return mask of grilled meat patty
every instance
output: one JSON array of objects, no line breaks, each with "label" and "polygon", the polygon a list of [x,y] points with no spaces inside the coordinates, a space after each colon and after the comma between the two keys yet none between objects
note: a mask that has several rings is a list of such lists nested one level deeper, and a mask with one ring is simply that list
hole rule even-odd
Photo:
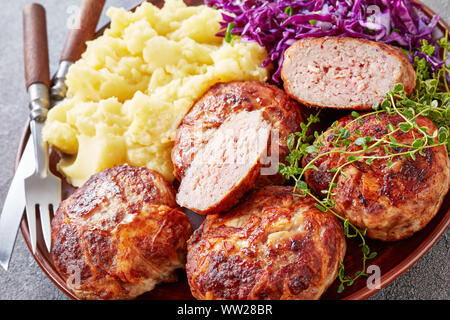
[{"label": "grilled meat patty", "polygon": [[308,38],[297,41],[285,51],[281,74],[286,92],[295,99],[304,105],[325,108],[344,108],[370,110],[375,103],[381,103],[388,92],[392,90],[396,83],[402,83],[407,93],[411,93],[415,86],[415,71],[407,56],[398,48],[381,43],[363,39],[330,37],[323,38]]},{"label": "grilled meat patty", "polygon": [[152,290],[157,283],[176,280],[175,269],[184,268],[186,249],[186,242],[191,233],[191,225],[185,214],[179,210],[175,202],[175,193],[173,187],[159,174],[149,169],[126,166],[118,166],[93,175],[86,183],[60,205],[52,222],[52,246],[51,253],[55,267],[73,290],[77,296],[83,299],[126,299],[133,298],[147,291]]},{"label": "grilled meat patty", "polygon": [[265,156],[269,139],[271,126],[262,118],[261,110],[249,112],[245,111],[231,116],[215,133],[208,143],[196,155],[181,182],[176,198],[178,204],[189,209],[201,214],[206,214],[222,212],[230,208],[239,201],[245,192],[252,188],[261,171],[262,163],[261,159]]},{"label": "grilled meat patty", "polygon": [[[189,112],[183,119],[177,130],[175,142],[172,152],[172,160],[174,167],[174,174],[178,181],[182,179],[198,151],[204,147],[224,122],[233,115],[245,111],[249,112],[257,110],[262,110],[263,119],[271,125],[273,131],[277,131],[279,137],[277,146],[269,148],[269,152],[278,152],[280,162],[284,160],[289,151],[286,145],[286,139],[289,134],[298,131],[299,125],[303,118],[298,105],[286,95],[284,91],[273,85],[255,81],[220,83],[210,88],[194,105]],[[261,177],[263,180],[272,179],[276,182],[282,182],[280,175]]]},{"label": "grilled meat patty", "polygon": [[319,211],[314,205],[314,200],[306,197],[301,197],[293,195],[293,186],[266,186],[252,191],[242,200],[240,204],[225,214],[208,215],[202,225],[197,229],[189,240],[186,270],[192,294],[198,299],[318,299],[336,278],[339,262],[344,259],[346,243],[341,224],[332,214]]},{"label": "grilled meat patty", "polygon": [[[371,164],[361,161],[354,162],[342,168],[345,175],[339,174],[334,182],[338,185],[333,189],[335,205],[335,210],[347,218],[354,224],[362,229],[367,228],[367,235],[371,238],[387,241],[392,241],[408,238],[423,227],[435,216],[448,190],[450,173],[449,168],[450,164],[445,146],[422,149],[424,155],[416,153],[415,161],[410,157],[405,158],[400,156],[394,157],[390,167],[389,157],[374,160]],[[399,115],[390,115],[382,113],[377,116],[373,114],[362,118],[360,124],[350,115],[339,120],[337,126],[329,129],[318,138],[323,145],[319,147],[319,154],[335,151],[343,147],[337,147],[332,144],[337,140],[334,133],[340,127],[346,127],[352,133],[350,137],[351,143],[347,151],[362,150],[355,143],[356,129],[363,136],[368,136],[380,139],[388,133],[389,122],[395,127],[405,120]],[[339,152],[335,152],[319,158],[314,163],[318,170],[306,170],[305,175],[306,182],[317,195],[323,195],[320,190],[327,190],[331,181],[336,173],[329,170],[338,168],[348,161],[349,155]],[[410,146],[421,134],[416,130],[412,130],[406,133],[398,129],[393,135],[397,142]],[[429,135],[437,130],[433,123],[426,117],[420,116],[415,119],[420,127],[427,127]],[[366,155],[384,157],[388,154],[383,147],[378,147],[367,152]],[[303,167],[312,160],[318,154],[311,154],[303,158]],[[413,150],[405,147],[398,147],[391,151],[397,153]]]},{"label": "grilled meat patty", "polygon": [[297,104],[280,89],[272,85],[254,81],[244,82],[221,83],[214,86],[196,103],[184,118],[178,129],[172,155],[174,174],[181,182],[177,200],[178,204],[201,214],[211,214],[227,210],[237,203],[242,195],[255,185],[280,184],[285,180],[278,173],[278,162],[284,160],[289,151],[286,145],[286,139],[289,134],[297,131],[300,123],[303,119]]}]

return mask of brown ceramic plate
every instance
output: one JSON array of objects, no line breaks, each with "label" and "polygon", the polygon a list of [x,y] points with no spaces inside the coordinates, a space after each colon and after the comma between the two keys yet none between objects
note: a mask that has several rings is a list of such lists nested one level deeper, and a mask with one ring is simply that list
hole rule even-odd
[{"label": "brown ceramic plate", "polygon": [[[450,224],[450,192],[446,197],[438,213],[426,227],[408,239],[391,243],[385,243],[368,239],[368,244],[372,250],[378,253],[377,257],[368,263],[380,266],[381,271],[381,288],[385,287],[396,278],[415,264],[435,243],[442,234],[446,231]],[[185,271],[180,271],[178,283],[164,284],[158,286],[152,291],[142,295],[137,299],[193,299],[187,281]],[[47,251],[38,224],[38,240],[36,252],[34,258],[45,273],[63,292],[73,299],[77,299],[57,272]],[[369,289],[366,285],[366,278],[360,278],[354,285],[345,289],[341,294],[336,293],[339,284],[336,280],[321,298],[325,299],[364,299],[375,293],[378,289]],[[360,248],[357,247],[356,241],[348,241],[348,249],[345,259],[346,273],[351,274],[359,270],[361,262]],[[27,122],[16,158],[16,169],[29,136],[29,127]],[[24,215],[21,226],[22,233],[28,246],[31,250],[30,241],[26,219]],[[196,229],[204,218],[194,213],[187,213]],[[63,198],[67,198],[74,190],[68,183],[63,182]],[[58,160],[58,155],[52,152],[50,160],[50,166],[55,173],[55,166]],[[438,27],[443,31],[450,29],[447,24],[440,19]],[[430,16],[434,14],[430,9],[424,6],[425,13]],[[336,117],[336,113],[330,113],[331,117]],[[192,3],[199,1],[192,0],[185,2]],[[161,4],[162,1],[157,0],[153,2]],[[106,26],[99,30],[100,35]]]}]

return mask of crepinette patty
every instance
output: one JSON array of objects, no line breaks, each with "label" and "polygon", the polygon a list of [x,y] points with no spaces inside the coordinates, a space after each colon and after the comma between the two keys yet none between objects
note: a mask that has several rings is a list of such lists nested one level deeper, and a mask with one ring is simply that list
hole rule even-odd
[{"label": "crepinette patty", "polygon": [[237,203],[244,194],[253,187],[261,171],[263,157],[265,156],[270,135],[270,125],[263,119],[261,110],[248,112],[244,111],[230,117],[215,133],[202,150],[197,153],[181,182],[175,199],[179,205],[201,214],[219,213],[227,210]]},{"label": "crepinette patty", "polygon": [[185,214],[179,210],[175,202],[175,193],[173,187],[159,174],[149,169],[126,166],[117,166],[93,175],[86,183],[60,205],[52,222],[52,247],[51,254],[56,268],[79,298],[86,299],[124,299],[133,298],[147,291],[152,290],[157,283],[176,280],[175,269],[184,268],[186,249],[186,242],[191,233],[191,225]]},{"label": "crepinette patty", "polygon": [[[278,145],[279,159],[282,163],[289,152],[286,143],[287,136],[292,133],[298,131],[299,125],[304,119],[296,102],[289,98],[284,91],[273,85],[255,81],[240,82],[220,83],[210,88],[194,105],[178,127],[174,147],[172,151],[172,160],[174,167],[174,174],[177,179],[181,180],[190,166],[195,156],[209,141],[224,122],[232,116],[244,111],[248,112],[262,110],[263,119],[272,126],[272,130],[276,130],[279,135]],[[259,178],[266,181],[270,179],[277,183],[282,181],[281,177],[277,174],[272,176],[262,176]],[[269,153],[277,149],[269,146]]]},{"label": "crepinette patty", "polygon": [[286,92],[295,99],[304,105],[325,108],[344,108],[370,110],[375,103],[381,103],[388,92],[392,90],[396,83],[402,83],[407,93],[411,93],[415,85],[415,71],[407,56],[398,48],[381,43],[363,39],[330,37],[323,38],[308,38],[297,41],[285,51],[281,74]]},{"label": "crepinette patty", "polygon": [[[367,235],[372,238],[388,241],[393,241],[407,238],[424,227],[437,213],[448,190],[450,173],[449,168],[450,164],[445,146],[423,149],[424,156],[417,153],[414,161],[411,157],[404,158],[400,156],[394,157],[390,167],[388,158],[376,159],[370,165],[363,161],[357,161],[345,166],[343,170],[344,175],[340,174],[335,182],[337,186],[333,189],[335,205],[335,210],[347,218],[354,224],[363,229],[367,227]],[[336,151],[338,147],[332,146],[335,139],[333,131],[340,127],[346,127],[351,133],[351,143],[347,150],[348,152],[362,149],[354,144],[357,129],[362,136],[369,136],[379,139],[388,133],[389,122],[395,127],[405,120],[399,115],[390,115],[383,113],[377,115],[370,115],[363,117],[360,124],[350,115],[339,120],[335,128],[330,128],[318,138],[324,145],[319,147],[319,154]],[[310,188],[319,195],[323,195],[320,190],[327,190],[335,172],[330,172],[346,163],[349,155],[338,152],[334,152],[320,158],[314,163],[318,170],[306,170],[305,179]],[[418,138],[422,136],[417,130],[412,130],[406,133],[400,130],[391,135],[400,143],[410,145]],[[420,116],[415,119],[420,127],[428,127],[427,133],[431,134],[437,130],[433,123],[426,117]],[[383,147],[379,147],[369,151],[367,155],[383,157],[387,155]],[[318,154],[310,154],[302,160],[304,166]],[[405,147],[398,147],[393,152],[398,153],[412,150]]]},{"label": "crepinette patty", "polygon": [[260,82],[242,82],[222,83],[214,86],[198,101],[184,118],[178,129],[172,155],[174,174],[181,182],[177,197],[178,204],[200,214],[213,214],[225,211],[235,205],[246,192],[256,185],[282,184],[284,179],[278,172],[278,163],[283,162],[289,151],[286,145],[287,135],[297,131],[300,123],[303,119],[297,104],[280,89],[274,86]]},{"label": "crepinette patty", "polygon": [[293,194],[293,186],[267,186],[250,192],[240,204],[225,214],[208,215],[203,223],[194,233],[188,242],[188,252],[186,270],[192,294],[198,299],[318,299],[335,279],[340,261],[344,259],[346,244],[342,228],[338,220],[331,213],[323,213],[316,208],[312,199]]}]

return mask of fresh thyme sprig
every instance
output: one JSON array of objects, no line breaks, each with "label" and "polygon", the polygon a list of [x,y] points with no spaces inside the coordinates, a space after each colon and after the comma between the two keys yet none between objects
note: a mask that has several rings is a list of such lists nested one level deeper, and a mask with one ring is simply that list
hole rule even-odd
[{"label": "fresh thyme sprig", "polygon": [[[430,66],[425,59],[415,56],[413,65],[416,71],[416,86],[409,98],[402,84],[397,84],[382,103],[373,106],[373,111],[361,115],[354,111],[350,114],[354,117],[343,126],[336,121],[326,133],[334,135],[332,143],[335,149],[320,153],[320,147],[324,145],[325,132],[320,135],[317,131],[311,134],[311,126],[320,121],[320,111],[309,116],[306,123],[302,123],[300,131],[288,136],[287,143],[290,153],[286,159],[288,164],[279,164],[279,171],[285,178],[294,180],[294,191],[299,190],[298,196],[308,196],[315,200],[315,206],[322,212],[330,212],[342,221],[346,238],[359,238],[362,255],[362,268],[352,276],[345,274],[345,266],[341,260],[338,272],[338,277],[340,281],[338,292],[343,292],[345,285],[350,286],[361,276],[367,276],[366,269],[367,260],[375,258],[377,253],[370,250],[365,238],[367,229],[361,230],[335,210],[334,196],[339,176],[345,176],[344,169],[355,162],[363,162],[370,166],[375,160],[385,160],[389,168],[397,157],[410,158],[414,161],[417,156],[424,156],[426,149],[445,145],[450,151],[450,136],[449,132],[450,114],[450,99],[449,86],[447,79],[450,69],[444,64],[437,72],[432,72]],[[322,198],[317,196],[312,192],[303,178],[304,174],[307,170],[318,170],[316,165],[318,160],[334,153],[346,155],[346,161],[336,168],[329,170],[333,175],[327,189],[321,191]],[[355,123],[362,125],[364,117],[375,116],[379,118],[381,114],[398,115],[403,121],[395,125],[389,123],[387,127],[387,133],[380,137],[364,136],[358,129],[350,130]],[[430,128],[420,126],[416,121],[419,116],[427,116],[439,129],[431,132]],[[410,145],[397,141],[396,136],[399,132],[411,133],[415,140]],[[449,48],[448,40],[448,32],[445,37],[437,42],[443,52],[444,62]],[[420,51],[429,55],[437,49],[423,41]],[[301,162],[304,156],[313,158],[302,167]]]}]

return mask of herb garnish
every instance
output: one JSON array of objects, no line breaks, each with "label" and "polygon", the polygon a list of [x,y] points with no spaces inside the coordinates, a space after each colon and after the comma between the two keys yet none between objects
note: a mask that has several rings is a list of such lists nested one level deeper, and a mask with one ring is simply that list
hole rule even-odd
[{"label": "herb garnish", "polygon": [[[382,103],[373,106],[373,111],[361,114],[355,111],[351,113],[353,119],[344,126],[339,126],[337,120],[327,132],[333,134],[335,139],[332,144],[337,148],[327,152],[319,153],[322,135],[316,131],[310,134],[312,124],[319,122],[320,111],[309,116],[306,123],[300,123],[300,131],[287,137],[287,143],[290,153],[286,158],[288,165],[280,163],[279,171],[285,178],[294,180],[294,191],[299,190],[298,196],[308,196],[316,201],[315,207],[324,212],[330,212],[342,221],[346,238],[359,238],[362,255],[362,268],[353,275],[345,275],[345,265],[341,260],[338,275],[340,282],[338,293],[342,292],[346,286],[351,286],[360,276],[369,276],[366,272],[366,261],[375,258],[377,253],[370,250],[365,238],[367,229],[361,230],[334,210],[334,189],[337,185],[336,181],[340,175],[345,176],[343,169],[354,162],[362,161],[369,165],[378,159],[388,160],[387,166],[392,166],[394,158],[399,157],[410,158],[414,160],[419,156],[423,156],[425,149],[445,145],[450,151],[450,94],[447,80],[450,70],[445,64],[439,69],[433,72],[431,67],[424,57],[413,55],[417,79],[415,88],[412,94],[408,97],[402,84],[396,84],[393,90],[389,92]],[[337,152],[349,155],[344,163],[329,171],[334,173],[327,190],[321,190],[322,198],[317,196],[312,192],[303,178],[305,170],[319,170],[315,165],[316,161],[323,157]],[[358,130],[350,131],[348,127],[356,122],[362,125],[362,119],[370,115],[375,115],[379,117],[381,113],[400,116],[403,120],[395,126],[390,123],[387,127],[387,133],[379,138],[362,135]],[[401,131],[409,132],[417,133],[412,144],[406,144],[398,142],[393,135]],[[427,116],[439,129],[433,132],[426,127],[420,127],[415,120],[420,116]],[[450,47],[447,32],[445,37],[437,42],[439,46],[443,51],[443,61],[446,61],[447,51]],[[437,48],[429,44],[424,40],[419,51],[430,56]],[[305,155],[313,157],[303,168],[301,161]],[[385,154],[379,154],[371,152],[383,148]]]},{"label": "herb garnish", "polygon": [[230,43],[232,38],[232,31],[234,27],[235,26],[233,22],[229,22],[231,23],[228,23],[225,36],[224,38],[227,43]]},{"label": "herb garnish", "polygon": [[284,11],[284,12],[288,14],[290,18],[293,14],[293,10],[292,7],[288,6],[287,6]]}]

